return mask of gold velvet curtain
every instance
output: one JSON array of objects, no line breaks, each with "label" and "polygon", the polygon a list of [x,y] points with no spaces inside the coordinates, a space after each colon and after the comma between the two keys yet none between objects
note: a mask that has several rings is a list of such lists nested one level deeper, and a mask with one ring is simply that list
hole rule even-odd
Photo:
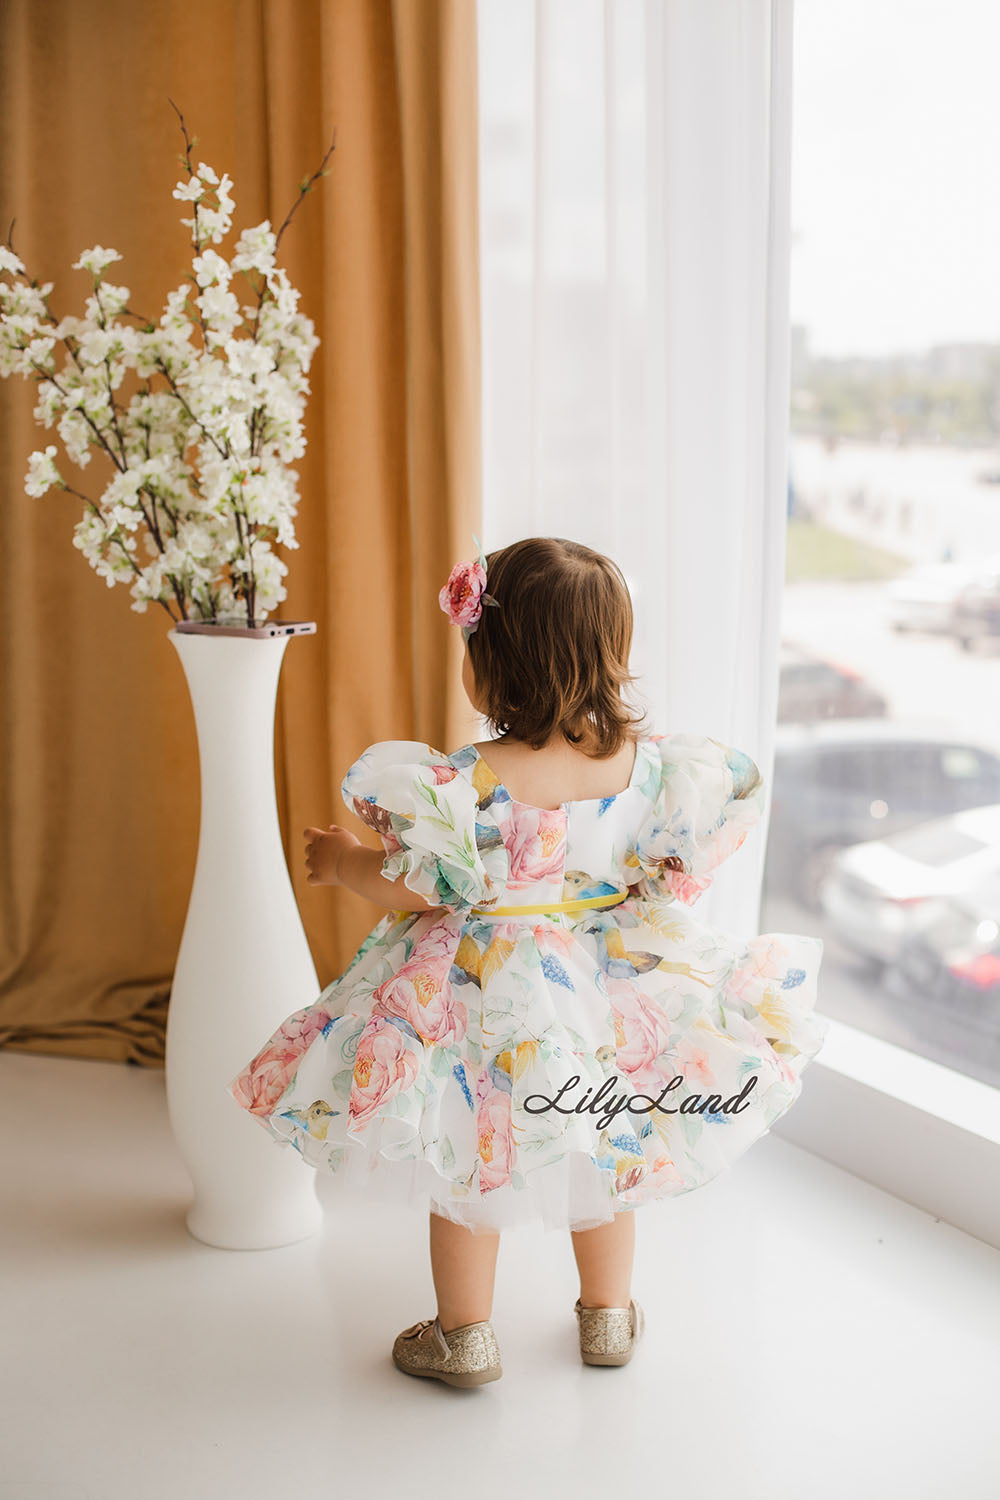
[{"label": "gold velvet curtain", "polygon": [[[31,277],[56,283],[49,303],[57,317],[82,312],[91,278],[71,264],[96,243],[119,250],[107,278],[132,289],[128,305],[154,321],[190,266],[189,205],[172,198],[184,144],[173,100],[198,141],[192,155],[234,178],[233,235],[268,216],[276,229],[336,135],[335,153],[281,240],[279,255],[321,340],[311,368],[296,531],[300,550],[278,550],[289,566],[282,616],[317,620],[317,635],[289,641],[279,684],[275,753],[280,819],[290,870],[322,985],[341,971],[381,911],[349,891],[306,885],[301,829],[338,822],[377,845],[339,799],[344,770],[373,739],[416,738],[447,750],[475,736],[477,722],[460,687],[461,638],[438,607],[437,593],[455,560],[471,557],[480,514],[476,0],[89,0],[3,0],[0,20],[0,239],[14,221],[13,245]],[[23,491],[29,453],[55,440],[64,476],[85,494],[103,489],[100,456],[80,471],[67,460],[56,433],[34,422],[35,384],[18,375],[0,381],[0,600],[3,720],[0,741],[0,1047],[162,1066],[168,998],[196,857],[199,798],[197,743],[185,681],[161,606],[136,614],[125,584],[109,589],[71,542],[84,502],[58,489],[33,499]]]}]

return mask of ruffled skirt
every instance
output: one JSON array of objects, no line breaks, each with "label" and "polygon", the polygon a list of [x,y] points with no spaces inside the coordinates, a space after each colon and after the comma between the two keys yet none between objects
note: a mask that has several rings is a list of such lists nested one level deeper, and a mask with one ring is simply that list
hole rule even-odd
[{"label": "ruffled skirt", "polygon": [[814,1010],[823,941],[812,936],[771,932],[746,940],[713,930],[676,902],[634,897],[614,908],[515,920],[450,912],[390,912],[376,925],[343,973],[310,1006],[292,1014],[230,1083],[227,1091],[279,1142],[294,1147],[308,1164],[379,1200],[434,1211],[479,1233],[539,1223],[547,1230],[595,1228],[624,1212],[704,1186],[731,1165],[789,1109],[800,1094],[802,1071],[823,1045],[829,1023]]}]

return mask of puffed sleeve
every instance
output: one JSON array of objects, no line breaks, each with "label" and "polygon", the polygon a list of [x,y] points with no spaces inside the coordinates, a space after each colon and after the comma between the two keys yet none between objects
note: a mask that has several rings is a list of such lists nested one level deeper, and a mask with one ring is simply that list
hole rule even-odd
[{"label": "puffed sleeve", "polygon": [[758,767],[748,754],[709,737],[685,734],[651,736],[661,758],[660,788],[636,837],[635,862],[641,873],[639,893],[662,898],[672,896],[690,906],[711,885],[715,869],[739,848],[762,815],[766,788]]},{"label": "puffed sleeve", "polygon": [[491,807],[481,808],[476,787],[443,753],[420,741],[383,741],[369,746],[347,771],[340,788],[345,805],[380,836],[386,855],[380,873],[391,881],[404,874],[404,885],[433,904],[457,910],[500,903],[509,873],[508,853]]}]

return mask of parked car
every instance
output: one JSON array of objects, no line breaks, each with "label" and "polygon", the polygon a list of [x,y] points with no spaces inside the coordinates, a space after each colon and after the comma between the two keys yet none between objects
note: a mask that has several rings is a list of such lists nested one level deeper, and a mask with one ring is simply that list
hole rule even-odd
[{"label": "parked car", "polygon": [[897,958],[904,942],[924,912],[944,898],[977,890],[994,877],[1000,878],[1000,802],[923,822],[891,835],[850,846],[835,857],[819,887],[820,904],[835,935],[850,948],[884,965]]},{"label": "parked car", "polygon": [[978,571],[978,565],[958,562],[938,562],[918,565],[886,585],[884,600],[884,616],[890,627],[898,632],[911,631],[951,633],[954,607],[961,590]]},{"label": "parked car", "polygon": [[786,641],[781,648],[778,708],[777,713],[779,722],[810,722],[820,719],[880,716],[888,713],[888,702],[880,692],[865,681],[854,668],[815,655]]},{"label": "parked car", "polygon": [[986,561],[960,590],[954,602],[949,628],[963,649],[969,651],[981,640],[1000,637],[1000,559],[994,558]]},{"label": "parked car", "polygon": [[819,913],[819,884],[836,855],[847,846],[874,838],[883,838],[931,819],[1000,801],[1000,752],[988,744],[888,719],[844,719],[809,725],[779,724],[777,729],[764,890],[791,896]]},{"label": "parked car", "polygon": [[950,1021],[991,1041],[994,1055],[1000,1053],[1000,879],[993,877],[977,888],[944,898],[925,913],[925,918],[911,929],[896,959],[883,973],[882,989],[914,1014],[915,1002],[946,1012]]}]

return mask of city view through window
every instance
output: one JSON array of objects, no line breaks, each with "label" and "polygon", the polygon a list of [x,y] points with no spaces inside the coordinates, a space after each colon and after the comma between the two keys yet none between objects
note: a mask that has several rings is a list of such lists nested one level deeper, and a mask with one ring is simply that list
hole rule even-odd
[{"label": "city view through window", "polygon": [[824,938],[823,1012],[995,1086],[1000,1083],[1000,281],[1000,187],[987,145],[1000,134],[1000,102],[991,73],[1000,33],[1000,11],[972,0],[899,6],[888,0],[796,0],[791,280],[792,336],[787,558],[777,743],[762,918],[766,930],[815,931]]}]

